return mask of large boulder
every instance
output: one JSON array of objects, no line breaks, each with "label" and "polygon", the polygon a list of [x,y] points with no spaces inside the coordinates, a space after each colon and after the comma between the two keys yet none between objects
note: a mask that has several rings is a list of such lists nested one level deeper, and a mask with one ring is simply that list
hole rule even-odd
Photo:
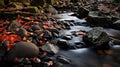
[{"label": "large boulder", "polygon": [[105,47],[106,45],[107,47],[107,43],[108,43],[110,39],[107,33],[103,31],[104,30],[100,27],[96,27],[94,28],[86,33],[86,34],[83,38],[83,39],[88,46],[93,46],[97,47],[103,46],[103,48],[101,47],[103,50]]},{"label": "large boulder", "polygon": [[29,42],[21,42],[23,41],[16,43],[14,47],[13,46],[12,50],[9,51],[7,57],[8,62],[9,61],[13,61],[16,57],[19,58],[32,58],[38,56],[39,52],[39,48],[34,44]]}]

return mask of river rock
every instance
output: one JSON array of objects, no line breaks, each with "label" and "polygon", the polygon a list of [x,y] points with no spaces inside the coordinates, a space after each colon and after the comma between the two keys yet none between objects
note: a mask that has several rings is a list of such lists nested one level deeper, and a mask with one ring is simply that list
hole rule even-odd
[{"label": "river rock", "polygon": [[54,32],[58,34],[59,34],[59,30],[55,28],[49,28],[48,30],[53,33]]},{"label": "river rock", "polygon": [[32,58],[36,56],[38,56],[39,52],[39,48],[34,44],[33,43],[20,41],[21,42],[16,43],[14,47],[8,52],[7,59],[9,61],[13,61],[16,57],[19,58]]},{"label": "river rock", "polygon": [[57,61],[58,61],[64,64],[70,64],[71,62],[69,59],[63,56],[57,56]]},{"label": "river rock", "polygon": [[48,5],[46,6],[45,7],[45,11],[48,12],[52,13],[53,14],[57,14],[58,12],[52,5]]},{"label": "river rock", "polygon": [[43,38],[52,39],[52,34],[49,30],[45,30],[43,31],[44,33]]},{"label": "river rock", "polygon": [[11,22],[9,26],[8,25],[8,30],[12,30],[14,28],[20,28],[21,24],[22,23],[20,23],[15,20],[11,21]]},{"label": "river rock", "polygon": [[[100,46],[102,45],[103,47],[103,44],[108,42],[110,39],[107,33],[103,32],[101,27],[96,27],[94,28],[88,32],[86,34],[83,38],[83,39],[85,42],[85,43],[89,45]],[[104,44],[104,46],[105,46],[105,45]]]},{"label": "river rock", "polygon": [[21,37],[23,37],[27,35],[27,33],[26,29],[22,28],[20,28],[17,32],[17,34]]},{"label": "river rock", "polygon": [[57,53],[59,48],[56,46],[52,44],[47,43],[47,44],[44,45],[40,48],[44,51],[46,51],[51,54],[56,54]]},{"label": "river rock", "polygon": [[109,15],[105,16],[107,15],[101,16],[99,16],[99,12],[95,12],[93,11],[92,13],[92,10],[89,14],[89,18],[88,16],[87,21],[88,22],[92,25],[97,26],[107,27],[111,27],[112,23],[112,17]]},{"label": "river rock", "polygon": [[61,38],[67,40],[71,40],[73,37],[70,35],[65,35]]},{"label": "river rock", "polygon": [[22,11],[24,12],[37,13],[39,12],[38,8],[34,6],[30,6],[30,7],[23,8]]},{"label": "river rock", "polygon": [[62,49],[66,50],[70,48],[70,44],[67,40],[63,39],[59,39],[57,42],[57,46],[61,48]]},{"label": "river rock", "polygon": [[62,63],[58,62],[54,63],[54,66],[57,67],[64,67],[64,65]]},{"label": "river rock", "polygon": [[113,23],[113,24],[116,29],[120,29],[120,20],[118,20]]},{"label": "river rock", "polygon": [[80,7],[77,12],[78,13],[71,15],[73,16],[77,16],[78,18],[82,19],[88,16],[89,12],[88,10],[82,7]]}]

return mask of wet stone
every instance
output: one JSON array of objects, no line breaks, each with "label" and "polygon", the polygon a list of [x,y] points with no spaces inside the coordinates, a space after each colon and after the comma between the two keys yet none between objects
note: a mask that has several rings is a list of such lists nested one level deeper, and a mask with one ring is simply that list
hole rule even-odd
[{"label": "wet stone", "polygon": [[52,39],[52,34],[49,30],[45,30],[43,31],[44,33],[43,38]]},{"label": "wet stone", "polygon": [[113,19],[111,18],[114,18],[110,15],[107,15],[101,16],[100,17],[99,12],[97,12],[91,11],[89,14],[89,16],[87,20],[87,23],[88,21],[91,25],[96,26],[107,27],[111,27],[112,23],[113,23]]},{"label": "wet stone", "polygon": [[59,30],[55,28],[48,28],[50,29],[46,29],[49,30],[51,33],[56,32],[54,33],[59,34]]},{"label": "wet stone", "polygon": [[56,54],[57,53],[59,48],[56,46],[52,44],[47,43],[47,44],[44,45],[40,48],[44,51],[46,51],[51,54]]},{"label": "wet stone", "polygon": [[70,59],[67,58],[63,56],[57,56],[57,61],[62,63],[65,64],[70,64],[71,63]]},{"label": "wet stone", "polygon": [[64,65],[63,64],[59,62],[55,62],[54,66],[59,67],[64,67]]},{"label": "wet stone", "polygon": [[34,13],[38,13],[38,11],[39,11],[37,7],[32,7],[34,6],[30,7],[27,7],[22,9],[22,11],[27,12]]},{"label": "wet stone", "polygon": [[103,45],[103,44],[108,42],[110,39],[108,35],[106,34],[108,33],[103,32],[101,27],[96,27],[94,28],[88,32],[87,33],[84,37],[83,40],[84,40],[86,44],[88,44],[96,46],[102,46],[100,45],[104,46],[106,45]]},{"label": "wet stone", "polygon": [[60,38],[57,42],[57,46],[61,48],[62,49],[66,50],[70,48],[70,44],[67,40],[61,39]]},{"label": "wet stone", "polygon": [[27,35],[27,33],[26,29],[22,28],[20,28],[16,33],[21,37],[23,37]]},{"label": "wet stone", "polygon": [[119,31],[120,27],[120,20],[116,20],[118,21],[113,22],[113,27],[114,25],[115,29],[118,29]]},{"label": "wet stone", "polygon": [[73,38],[71,35],[66,35],[61,37],[63,38],[61,39],[70,40]]},{"label": "wet stone", "polygon": [[53,37],[58,38],[60,36],[56,33],[54,32],[52,33]]},{"label": "wet stone", "polygon": [[74,16],[76,16],[81,19],[82,19],[88,16],[89,12],[88,10],[82,7],[81,6],[78,10],[76,15]]}]

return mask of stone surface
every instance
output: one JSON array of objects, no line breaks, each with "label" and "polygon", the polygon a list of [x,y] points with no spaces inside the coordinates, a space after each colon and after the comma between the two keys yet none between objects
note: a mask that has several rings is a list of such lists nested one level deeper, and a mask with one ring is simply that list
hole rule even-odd
[{"label": "stone surface", "polygon": [[72,38],[72,36],[70,35],[66,35],[62,36],[62,39],[69,40],[73,39]]},{"label": "stone surface", "polygon": [[38,13],[39,11],[37,7],[32,6],[32,7],[23,8],[22,11],[27,12],[34,13]]},{"label": "stone surface", "polygon": [[62,63],[65,64],[70,64],[71,63],[70,59],[67,58],[63,56],[57,56],[57,61]]},{"label": "stone surface", "polygon": [[27,36],[27,32],[26,29],[22,28],[20,28],[17,32],[17,34],[21,37]]},{"label": "stone surface", "polygon": [[87,45],[91,44],[89,45],[99,46],[103,45],[103,44],[108,42],[110,39],[108,35],[107,36],[107,32],[106,34],[103,30],[102,32],[103,28],[102,30],[101,27],[96,27],[94,28],[85,34],[87,35],[84,36],[84,40]]},{"label": "stone surface", "polygon": [[8,52],[7,59],[9,61],[13,61],[16,57],[19,58],[30,58],[31,57],[32,58],[38,55],[39,54],[39,50],[37,46],[35,44],[27,42],[21,42],[23,41],[16,43],[14,47],[13,47],[11,51]]},{"label": "stone surface", "polygon": [[41,48],[43,51],[47,51],[48,53],[55,54],[57,53],[59,48],[56,46],[52,44],[46,43],[46,44],[41,47]]},{"label": "stone surface", "polygon": [[66,50],[70,48],[70,44],[67,40],[61,39],[60,38],[57,42],[57,46],[61,48],[62,49]]}]

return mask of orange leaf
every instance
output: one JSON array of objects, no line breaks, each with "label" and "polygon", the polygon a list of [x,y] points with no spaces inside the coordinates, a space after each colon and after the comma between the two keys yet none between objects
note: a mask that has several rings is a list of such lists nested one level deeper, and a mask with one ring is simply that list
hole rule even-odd
[{"label": "orange leaf", "polygon": [[43,28],[47,29],[50,28],[46,25],[44,25]]},{"label": "orange leaf", "polygon": [[38,42],[41,44],[43,44],[43,41],[41,40]]}]

